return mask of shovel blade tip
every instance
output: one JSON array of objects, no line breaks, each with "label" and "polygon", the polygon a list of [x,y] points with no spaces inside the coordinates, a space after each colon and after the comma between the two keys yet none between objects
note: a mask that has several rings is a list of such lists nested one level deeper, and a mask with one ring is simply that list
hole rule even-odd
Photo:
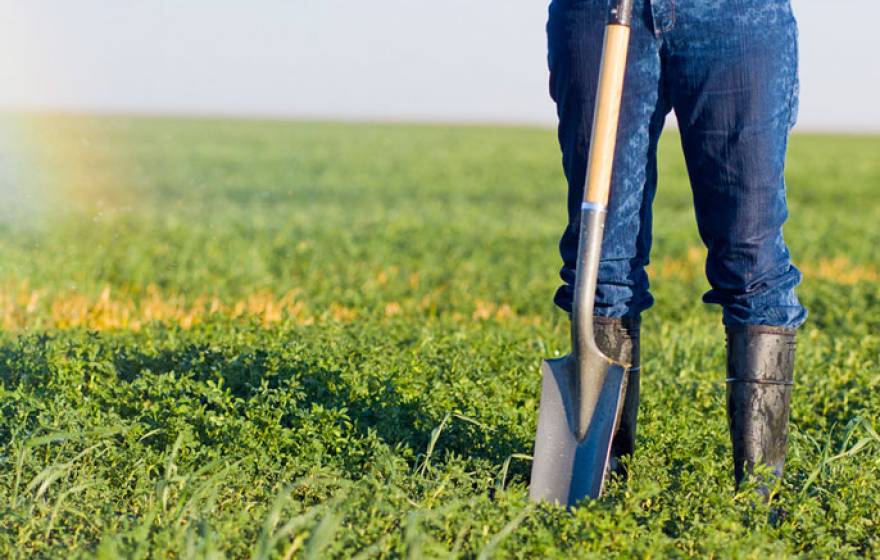
[{"label": "shovel blade tip", "polygon": [[575,374],[576,366],[570,356],[547,360],[542,363],[543,380],[530,488],[530,496],[533,501],[553,502],[570,507],[585,498],[599,498],[603,488],[624,380],[624,367],[613,363],[601,373],[604,377],[601,394],[584,437],[579,440],[573,427],[575,397],[569,382],[570,376]]}]

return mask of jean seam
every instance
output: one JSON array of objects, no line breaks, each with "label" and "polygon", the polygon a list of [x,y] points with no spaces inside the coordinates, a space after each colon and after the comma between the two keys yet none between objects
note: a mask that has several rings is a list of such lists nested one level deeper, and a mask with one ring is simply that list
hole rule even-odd
[{"label": "jean seam", "polygon": [[794,23],[794,73],[793,82],[789,92],[788,107],[788,126],[789,130],[793,128],[797,121],[798,103],[800,90],[799,61],[800,56],[799,49],[799,32],[796,23]]}]

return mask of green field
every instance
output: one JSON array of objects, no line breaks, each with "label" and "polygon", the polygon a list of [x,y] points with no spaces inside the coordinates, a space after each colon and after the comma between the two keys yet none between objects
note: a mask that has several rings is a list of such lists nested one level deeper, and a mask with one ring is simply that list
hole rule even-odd
[{"label": "green field", "polygon": [[651,280],[657,303],[643,321],[643,393],[637,450],[628,480],[612,480],[606,497],[573,512],[528,503],[527,486],[543,358],[567,351],[567,321],[551,304],[559,265],[556,243],[564,221],[564,185],[554,131],[543,129],[126,118],[34,117],[5,121],[0,188],[0,557],[200,558],[467,557],[844,557],[880,554],[880,137],[794,136],[788,168],[791,216],[785,231],[796,263],[806,274],[799,295],[812,314],[800,337],[787,478],[777,501],[789,514],[777,527],[749,489],[735,494],[724,408],[724,342],[719,310],[699,303],[707,287],[684,165],[675,135],[663,138]]}]

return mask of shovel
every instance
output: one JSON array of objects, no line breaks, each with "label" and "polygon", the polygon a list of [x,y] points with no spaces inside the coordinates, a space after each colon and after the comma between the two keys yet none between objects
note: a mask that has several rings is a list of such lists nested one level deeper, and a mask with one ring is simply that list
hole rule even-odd
[{"label": "shovel", "polygon": [[633,0],[612,0],[609,21],[605,31],[586,182],[580,220],[580,231],[571,330],[572,352],[562,358],[545,360],[542,365],[543,382],[529,495],[533,501],[548,501],[571,507],[584,498],[598,498],[602,492],[607,473],[612,439],[616,430],[626,388],[628,364],[617,363],[600,352],[595,343],[593,328],[593,308],[616,140],[628,45]]}]

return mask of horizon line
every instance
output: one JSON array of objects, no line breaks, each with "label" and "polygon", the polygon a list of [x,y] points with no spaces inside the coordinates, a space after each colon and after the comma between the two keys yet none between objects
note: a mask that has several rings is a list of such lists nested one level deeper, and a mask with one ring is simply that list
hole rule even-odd
[{"label": "horizon line", "polygon": [[[532,128],[553,130],[557,127],[553,121],[542,119],[516,119],[497,117],[480,117],[471,115],[441,116],[434,114],[414,114],[384,115],[361,113],[342,113],[298,112],[185,110],[163,109],[84,107],[0,107],[0,117],[57,116],[114,118],[136,118],[255,121],[342,124],[385,124],[447,126],[487,126],[517,128]],[[848,127],[805,125],[795,125],[791,134],[814,134],[876,136],[880,135],[880,127]],[[664,131],[679,131],[674,118],[668,118]]]}]

